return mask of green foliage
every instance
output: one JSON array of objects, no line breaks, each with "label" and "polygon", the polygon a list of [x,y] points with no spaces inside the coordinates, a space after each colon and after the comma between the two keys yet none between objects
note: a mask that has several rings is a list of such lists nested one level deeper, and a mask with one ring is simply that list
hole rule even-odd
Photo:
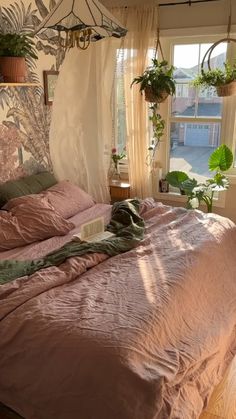
[{"label": "green foliage", "polygon": [[208,212],[212,211],[214,193],[229,189],[229,179],[219,171],[227,171],[231,166],[233,162],[233,155],[230,149],[225,144],[221,144],[211,155],[208,161],[209,169],[216,172],[213,178],[208,179],[203,183],[198,183],[196,179],[191,179],[185,172],[177,171],[172,171],[167,174],[166,178],[170,185],[178,188],[186,194],[188,198],[187,203],[187,208],[197,208],[203,200],[207,206]]},{"label": "green foliage", "polygon": [[34,47],[34,43],[32,39],[32,35],[23,33],[8,33],[6,34],[0,33],[0,56],[4,57],[30,57],[36,59],[38,58],[35,51]]},{"label": "green foliage", "polygon": [[154,149],[155,146],[157,144],[159,143],[160,139],[163,135],[165,127],[165,122],[157,111],[157,107],[158,105],[156,103],[151,106],[148,108],[152,111],[152,115],[149,116],[149,120],[152,122],[153,130],[153,135],[155,142],[156,143],[149,148],[150,150]]},{"label": "green foliage", "polygon": [[174,186],[172,187],[176,187],[180,189],[181,189],[182,183],[190,178],[188,176],[185,172],[179,171],[171,171],[166,175],[166,179],[170,185]]},{"label": "green foliage", "polygon": [[201,87],[206,88],[210,86],[219,86],[227,84],[235,80],[236,80],[236,63],[234,63],[231,67],[230,63],[226,62],[225,64],[224,62],[224,69],[220,69],[218,68],[206,71],[204,69],[202,72],[199,76],[197,76],[193,82],[194,87]]},{"label": "green foliage", "polygon": [[134,79],[131,85],[136,84],[140,84],[140,91],[142,92],[146,87],[151,87],[152,91],[156,96],[161,97],[162,92],[165,91],[170,95],[174,95],[175,91],[175,82],[173,77],[174,67],[172,66],[168,66],[168,62],[164,60],[159,62],[156,58],[152,60],[153,65],[145,70],[142,75]]},{"label": "green foliage", "polygon": [[233,162],[233,155],[231,151],[227,146],[223,144],[214,151],[211,155],[209,159],[209,169],[212,171],[227,171],[231,166]]}]

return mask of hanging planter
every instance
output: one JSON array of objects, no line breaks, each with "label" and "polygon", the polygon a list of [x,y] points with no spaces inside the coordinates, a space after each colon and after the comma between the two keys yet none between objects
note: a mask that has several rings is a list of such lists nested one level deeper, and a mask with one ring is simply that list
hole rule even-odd
[{"label": "hanging planter", "polygon": [[160,103],[164,101],[170,95],[174,95],[175,91],[175,83],[173,75],[174,70],[174,66],[169,66],[167,61],[158,61],[155,57],[152,61],[152,66],[146,69],[142,75],[134,79],[131,85],[136,84],[140,84],[140,90],[141,94],[144,90],[145,96],[145,101],[152,103]]},{"label": "hanging planter", "polygon": [[[210,64],[212,52],[220,43],[228,42],[236,42],[236,39],[228,37],[220,40],[215,43],[208,49],[203,58],[201,65],[201,74],[194,79],[193,84],[196,88],[197,87],[207,88],[212,87],[216,88],[217,94],[220,97],[224,97],[236,95],[236,64],[231,65],[228,61],[224,63],[224,68],[220,68],[212,69]],[[207,70],[204,69],[205,63],[207,59]]]},{"label": "hanging planter", "polygon": [[231,81],[233,82],[224,85],[216,86],[217,95],[220,97],[224,97],[236,95],[236,81]]},{"label": "hanging planter", "polygon": [[153,92],[152,87],[146,87],[144,90],[145,96],[145,100],[150,103],[161,103],[165,101],[169,95],[169,93],[168,92],[164,90],[159,92],[159,94],[158,95]]}]

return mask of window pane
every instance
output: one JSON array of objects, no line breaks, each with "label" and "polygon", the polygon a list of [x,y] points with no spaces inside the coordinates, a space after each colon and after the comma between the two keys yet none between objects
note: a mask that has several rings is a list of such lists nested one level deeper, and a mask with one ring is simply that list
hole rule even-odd
[{"label": "window pane", "polygon": [[[222,98],[217,96],[215,88],[211,87],[207,89],[196,89],[192,86],[192,82],[196,76],[201,70],[202,59],[209,48],[212,44],[191,44],[187,45],[174,45],[174,61],[173,63],[176,68],[174,76],[176,81],[176,94],[172,101],[172,116],[179,117],[220,117],[222,112]],[[223,65],[226,60],[227,42],[219,45],[212,51],[210,62],[210,68],[214,69],[215,67],[223,68]],[[204,69],[208,69],[207,61],[205,59]]]},{"label": "window pane", "polygon": [[174,65],[178,71],[178,69],[181,70],[176,72],[176,78],[182,77],[192,78],[192,76],[197,74],[198,72],[199,56],[199,44],[188,44],[184,45],[175,45],[174,48]]},{"label": "window pane", "polygon": [[126,127],[125,104],[124,80],[124,74],[125,62],[128,57],[128,50],[121,49],[117,51],[116,77],[115,81],[116,85],[116,93],[115,98],[116,96],[115,105],[116,124],[115,133],[115,144],[118,150],[118,153],[121,153],[124,148],[126,144]]},{"label": "window pane", "polygon": [[[214,48],[211,55],[210,63],[210,67],[211,69],[218,68],[224,68],[224,62],[226,61],[227,43],[221,43]],[[212,44],[200,44],[200,63],[201,63],[205,54],[209,48]],[[204,69],[208,70],[207,60],[205,60],[204,63]]]},{"label": "window pane", "polygon": [[185,116],[195,117],[196,90],[195,88],[186,83],[181,84],[177,82],[176,87],[176,95],[173,97],[172,102],[172,116],[179,117],[177,116],[182,116],[187,117]]},{"label": "window pane", "polygon": [[[220,117],[222,113],[222,98],[218,97],[216,91],[215,87],[210,87],[206,89],[198,89],[198,100],[196,108],[196,116],[203,117]],[[224,62],[226,61],[227,43],[223,43],[218,45],[213,51],[211,55],[210,64],[210,69],[219,68],[224,68]],[[212,44],[200,44],[200,65],[205,54],[211,45]],[[208,65],[205,59],[204,65],[204,69],[208,71]]]},{"label": "window pane", "polygon": [[195,116],[196,90],[190,83],[198,72],[199,62],[199,44],[192,44],[188,45],[174,45],[174,60],[173,64],[176,69],[174,73],[176,84],[176,94],[172,100],[172,116],[191,116],[191,117]]},{"label": "window pane", "polygon": [[203,181],[207,178],[212,177],[212,173],[208,171],[208,159],[215,148],[217,148],[220,143],[220,123],[209,123],[205,124],[201,123],[178,123],[171,123],[170,166],[170,170],[180,170],[186,172],[191,177],[193,177],[199,181]]}]

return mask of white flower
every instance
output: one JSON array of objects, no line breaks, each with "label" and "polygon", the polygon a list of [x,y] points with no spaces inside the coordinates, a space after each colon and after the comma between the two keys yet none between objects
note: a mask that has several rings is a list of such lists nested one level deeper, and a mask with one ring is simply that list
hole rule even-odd
[{"label": "white flower", "polygon": [[204,185],[199,185],[195,187],[194,187],[192,191],[193,193],[197,194],[199,192],[204,192],[206,188]]},{"label": "white flower", "polygon": [[198,198],[194,197],[196,198],[193,198],[189,200],[189,204],[191,207],[191,208],[195,209],[199,207],[199,202]]}]

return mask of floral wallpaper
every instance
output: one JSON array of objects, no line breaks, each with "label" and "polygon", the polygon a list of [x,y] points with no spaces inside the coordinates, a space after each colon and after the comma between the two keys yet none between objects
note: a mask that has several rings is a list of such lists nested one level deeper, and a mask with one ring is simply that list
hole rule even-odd
[{"label": "floral wallpaper", "polygon": [[[64,57],[64,50],[58,47],[58,39],[54,31],[48,30],[43,32],[35,37],[36,48],[39,60],[27,59],[28,71],[28,81],[40,84],[35,87],[0,87],[0,183],[44,170],[52,167],[50,158],[49,145],[49,132],[51,116],[51,106],[44,105],[43,74],[43,70],[59,70]],[[56,0],[41,0],[27,1],[29,0],[11,2],[8,0],[3,0],[3,5],[1,5],[0,20],[0,30],[19,32],[33,32],[42,20],[56,4]]]}]

